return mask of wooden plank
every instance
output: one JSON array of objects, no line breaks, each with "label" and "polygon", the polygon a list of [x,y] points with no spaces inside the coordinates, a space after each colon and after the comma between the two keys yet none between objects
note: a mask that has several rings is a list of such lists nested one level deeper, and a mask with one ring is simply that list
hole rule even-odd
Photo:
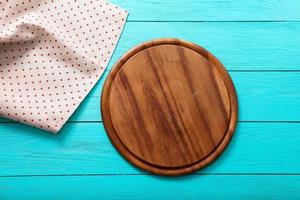
[{"label": "wooden plank", "polygon": [[225,0],[221,1],[217,0],[198,0],[180,1],[166,0],[162,1],[158,0],[110,0],[111,2],[121,6],[130,12],[129,20],[152,21],[178,21],[186,20],[211,21],[241,21],[262,20],[266,21],[271,20],[300,20],[300,2],[296,0],[286,0],[288,1],[272,0],[263,1],[257,0],[245,0],[241,1],[229,0]]},{"label": "wooden plank", "polygon": [[[67,175],[74,174],[145,174],[146,172],[137,169],[128,163],[118,154],[109,141],[101,123],[68,123],[59,135],[51,135],[36,129],[17,124],[0,124],[0,176],[21,175],[58,175],[63,174]],[[236,131],[230,144],[223,154],[213,164],[202,170],[197,172],[202,174],[213,173],[300,173],[300,151],[298,151],[300,144],[300,124],[296,123],[239,123]]]},{"label": "wooden plank", "polygon": [[[300,94],[300,72],[286,73],[274,72],[270,73],[252,72],[229,72],[234,82],[237,91],[239,107],[239,121],[300,121],[300,100],[299,102]],[[79,109],[71,119],[74,121],[97,121],[101,120],[100,111],[100,97],[102,89],[102,85],[108,73],[106,73],[101,79],[101,81],[84,102]]]},{"label": "wooden plank", "polygon": [[89,176],[29,177],[0,178],[0,199],[29,199],[33,200],[48,199],[62,199],[66,200],[81,199],[97,200],[102,199],[159,199],[204,199],[217,200],[229,199],[233,200],[272,199],[283,199],[296,200],[300,198],[300,176],[251,176],[247,175],[243,176],[220,175],[216,176],[188,176],[173,178],[166,178],[154,176]]},{"label": "wooden plank", "polygon": [[262,23],[258,22],[238,23],[231,22],[223,23],[176,22],[150,22],[146,23],[136,22],[129,22],[126,26],[110,65],[110,68],[115,61],[131,48],[140,43],[156,38],[172,37],[185,39],[196,43],[211,51],[214,55],[218,57],[228,70],[300,70],[300,33],[300,22],[284,23]]},{"label": "wooden plank", "polygon": [[[300,72],[267,72],[229,72],[234,82],[237,91],[239,107],[239,112],[238,121],[300,121],[300,100],[299,102],[300,94]],[[100,98],[102,87],[108,72],[106,72],[101,78],[100,82],[97,85],[83,102],[79,108],[71,118],[71,121],[101,121],[100,110]],[[2,122],[8,120],[2,119]]]}]

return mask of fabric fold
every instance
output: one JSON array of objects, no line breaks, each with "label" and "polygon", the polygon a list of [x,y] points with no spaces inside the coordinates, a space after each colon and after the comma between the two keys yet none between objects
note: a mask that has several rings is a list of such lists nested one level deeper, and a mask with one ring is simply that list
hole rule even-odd
[{"label": "fabric fold", "polygon": [[11,119],[55,133],[59,131],[99,79],[104,71],[113,53],[123,29],[128,13],[119,7],[102,0],[83,1],[75,0],[31,0],[27,2],[13,1],[0,1],[0,116]]}]

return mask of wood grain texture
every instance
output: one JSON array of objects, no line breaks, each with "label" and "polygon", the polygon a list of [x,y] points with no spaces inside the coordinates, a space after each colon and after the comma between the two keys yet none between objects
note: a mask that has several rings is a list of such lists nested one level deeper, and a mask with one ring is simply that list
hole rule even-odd
[{"label": "wood grain texture", "polygon": [[158,0],[111,0],[111,2],[115,3],[129,10],[129,21],[251,21],[255,20],[260,21],[289,20],[300,20],[300,16],[299,12],[300,8],[300,3],[296,0],[288,0],[284,1],[278,0],[269,0],[265,1],[257,0],[245,0],[241,1],[229,0],[188,0],[190,1],[182,0],[177,1],[167,0],[162,1]]},{"label": "wood grain texture", "polygon": [[266,199],[279,200],[283,199],[296,200],[300,198],[299,188],[300,180],[300,176],[256,176],[258,175],[251,176],[247,175],[241,176],[225,175],[191,176],[187,176],[174,179],[157,177],[158,176],[130,176],[123,175],[119,176],[87,176],[43,177],[26,177],[4,178],[0,179],[0,199],[28,199],[32,200],[49,199],[57,199],[72,200],[77,199],[81,200],[118,199],[123,200],[125,196],[128,199],[139,199],[152,200],[154,197],[159,200],[172,199],[187,199],[196,200],[200,199],[221,200],[227,199],[234,200],[241,200]]},{"label": "wood grain texture", "polygon": [[115,65],[105,83],[102,95],[101,111],[105,127],[112,142],[123,156],[138,167],[162,175],[180,175],[192,172],[207,165],[217,158],[227,145],[231,138],[235,128],[237,119],[237,98],[233,84],[223,65],[209,52],[196,44],[176,39],[157,39],[139,45],[124,55]]},{"label": "wood grain texture", "polygon": [[[116,151],[107,137],[102,123],[73,123],[67,124],[59,135],[53,136],[34,128],[29,127],[25,127],[19,124],[0,124],[0,176],[24,176],[39,175],[43,176],[52,175],[82,175],[86,174],[95,175],[106,175],[113,174],[117,175],[128,174],[145,174],[145,172],[137,169],[125,161]],[[300,125],[297,123],[238,123],[237,129],[227,149],[217,160],[207,167],[196,173],[203,174],[217,173],[234,174],[244,173],[255,174],[259,173],[284,174],[300,174],[300,153],[299,149],[300,143]]]}]

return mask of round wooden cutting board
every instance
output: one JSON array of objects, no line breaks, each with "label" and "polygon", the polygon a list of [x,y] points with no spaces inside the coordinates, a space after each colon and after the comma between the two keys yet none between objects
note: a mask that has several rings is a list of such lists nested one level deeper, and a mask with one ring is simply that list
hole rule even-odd
[{"label": "round wooden cutting board", "polygon": [[192,43],[176,39],[159,39],[139,45],[124,55],[114,66],[105,83],[102,95],[101,111],[105,128],[112,143],[125,158],[135,165],[145,170],[162,175],[179,175],[190,173],[207,165],[217,158],[228,144],[234,132],[237,120],[237,98],[234,86],[229,75],[222,64],[208,51]]}]

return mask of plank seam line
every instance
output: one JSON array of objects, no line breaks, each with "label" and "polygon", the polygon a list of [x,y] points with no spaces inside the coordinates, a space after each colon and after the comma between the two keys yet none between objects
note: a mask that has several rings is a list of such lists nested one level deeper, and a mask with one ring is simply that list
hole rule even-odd
[{"label": "plank seam line", "polygon": [[[41,174],[31,175],[1,175],[0,178],[19,178],[38,177],[82,177],[87,176],[85,177],[98,176],[147,176],[160,176],[158,175],[146,173],[134,174],[136,173],[131,173],[121,174],[123,173],[117,174],[118,173],[114,174],[49,174],[45,175]],[[300,173],[197,173],[195,174],[191,174],[186,176],[300,176]]]},{"label": "plank seam line", "polygon": [[281,70],[282,69],[274,70],[253,70],[249,69],[251,70],[226,70],[229,72],[269,72],[271,73],[276,72],[274,73],[278,72],[281,73],[296,72],[300,72],[300,70],[283,70],[285,69]]},{"label": "plank seam line", "polygon": [[285,23],[296,22],[296,23],[300,22],[300,20],[130,20],[130,19],[126,21],[128,22],[139,23],[148,23],[146,22],[153,23],[153,22],[156,23],[173,22],[178,23],[192,23],[196,22],[205,23]]},{"label": "plank seam line", "polygon": [[[267,70],[252,70],[250,69],[240,70],[229,69],[226,71],[231,72],[271,72],[269,73],[276,72],[284,73],[293,72],[300,72],[300,68],[299,70],[297,69],[291,70],[287,69],[283,69]],[[108,68],[104,71],[108,73],[111,71],[111,68]]]}]

